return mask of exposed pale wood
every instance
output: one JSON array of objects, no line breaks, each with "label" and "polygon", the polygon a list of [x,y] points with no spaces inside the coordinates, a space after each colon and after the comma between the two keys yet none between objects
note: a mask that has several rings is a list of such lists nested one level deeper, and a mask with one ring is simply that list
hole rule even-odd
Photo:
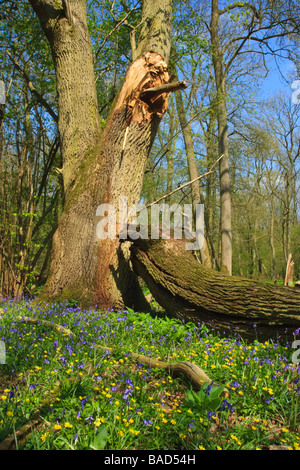
[{"label": "exposed pale wood", "polygon": [[290,254],[288,260],[286,270],[285,282],[285,286],[290,286],[290,288],[293,284],[294,263],[292,260],[292,254]]}]

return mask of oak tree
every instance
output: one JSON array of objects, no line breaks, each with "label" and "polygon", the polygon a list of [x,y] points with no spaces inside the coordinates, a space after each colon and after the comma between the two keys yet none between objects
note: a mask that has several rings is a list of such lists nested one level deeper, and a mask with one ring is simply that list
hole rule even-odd
[{"label": "oak tree", "polygon": [[49,299],[62,298],[85,299],[86,304],[98,301],[102,307],[116,308],[128,305],[137,307],[143,305],[143,295],[138,296],[139,288],[137,278],[130,269],[128,243],[120,244],[118,238],[98,239],[96,229],[99,218],[96,214],[98,205],[109,203],[118,208],[119,196],[127,196],[128,207],[139,202],[146,162],[160,121],[167,107],[168,91],[142,95],[146,89],[168,84],[170,80],[168,64],[170,50],[172,5],[170,0],[144,0],[142,7],[142,20],[138,41],[134,49],[134,59],[128,69],[121,87],[113,103],[104,128],[102,129],[98,108],[91,39],[88,31],[86,4],[85,0],[30,0],[50,45],[56,76],[59,115],[58,126],[63,164],[61,171],[64,183],[65,203],[63,212],[53,239],[53,249],[49,276],[43,294]]}]

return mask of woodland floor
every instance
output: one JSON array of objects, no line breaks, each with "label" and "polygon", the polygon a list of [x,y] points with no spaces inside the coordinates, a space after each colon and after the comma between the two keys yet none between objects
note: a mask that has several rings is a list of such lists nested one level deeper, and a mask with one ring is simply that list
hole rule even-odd
[{"label": "woodland floor", "polygon": [[[7,301],[0,304],[0,340],[5,346],[5,364],[0,364],[0,448],[35,450],[51,449],[184,450],[247,450],[280,448],[300,450],[299,415],[300,365],[291,361],[295,352],[291,344],[282,345],[272,341],[247,343],[236,335],[229,338],[201,324],[186,323],[167,317],[157,309],[150,313],[138,313],[131,310],[106,312],[96,309],[83,310],[69,303],[47,305],[41,308],[28,301]],[[212,387],[206,384],[200,392],[192,392],[191,387],[184,377],[175,378],[159,368],[150,368],[131,359],[133,352],[171,362],[188,361],[197,363],[213,381]],[[39,318],[48,321],[49,325],[20,321],[21,316]],[[66,330],[58,331],[54,325],[60,325],[72,332],[75,336],[68,335]],[[113,348],[110,352],[97,349],[97,345]]]}]

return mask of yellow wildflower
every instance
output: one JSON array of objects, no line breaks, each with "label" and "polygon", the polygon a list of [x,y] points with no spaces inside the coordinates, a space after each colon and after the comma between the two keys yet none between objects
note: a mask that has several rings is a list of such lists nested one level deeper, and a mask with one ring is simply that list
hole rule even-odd
[{"label": "yellow wildflower", "polygon": [[67,421],[64,425],[65,428],[71,428],[69,429],[73,428],[73,425],[72,425],[68,422]]}]

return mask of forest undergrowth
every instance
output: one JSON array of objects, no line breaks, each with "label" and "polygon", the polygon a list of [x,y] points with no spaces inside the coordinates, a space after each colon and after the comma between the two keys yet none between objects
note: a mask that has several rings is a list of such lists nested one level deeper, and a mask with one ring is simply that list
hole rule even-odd
[{"label": "forest undergrowth", "polygon": [[[229,336],[200,324],[186,323],[166,316],[158,310],[148,313],[139,313],[129,309],[122,311],[102,311],[96,308],[83,310],[75,304],[64,302],[40,306],[28,300],[0,302],[0,339],[2,347],[2,365],[0,362],[0,448],[35,450],[51,449],[82,450],[247,450],[280,448],[300,450],[299,416],[300,364],[293,360],[295,351],[290,343],[280,343],[275,339],[264,342],[247,343],[233,332]],[[184,377],[174,377],[164,370],[133,361],[132,352],[169,362],[189,361],[198,364],[211,379],[213,383],[205,383],[200,391],[195,391]],[[24,317],[33,318],[36,322],[24,321]]]}]

